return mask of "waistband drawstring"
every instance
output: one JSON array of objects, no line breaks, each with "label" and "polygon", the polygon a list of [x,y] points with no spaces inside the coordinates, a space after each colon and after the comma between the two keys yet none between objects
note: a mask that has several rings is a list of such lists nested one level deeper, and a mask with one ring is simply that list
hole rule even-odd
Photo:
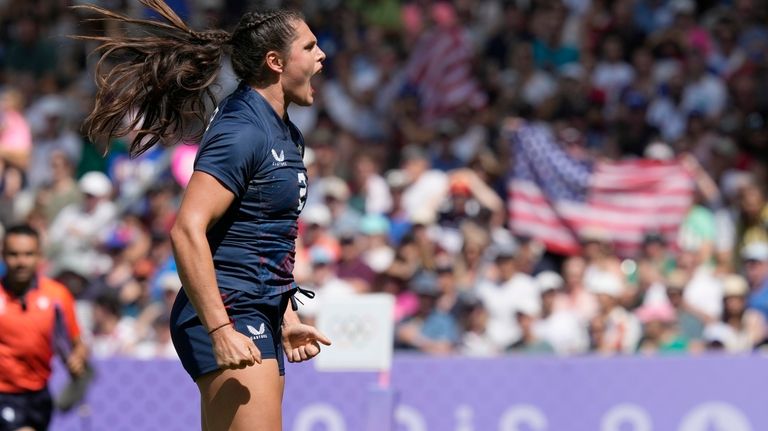
[{"label": "waistband drawstring", "polygon": [[297,301],[303,305],[305,304],[299,299],[296,296],[297,293],[300,293],[307,297],[311,299],[315,297],[315,292],[301,287],[296,284],[296,289],[293,293],[290,298],[292,309],[297,312],[298,308]]}]

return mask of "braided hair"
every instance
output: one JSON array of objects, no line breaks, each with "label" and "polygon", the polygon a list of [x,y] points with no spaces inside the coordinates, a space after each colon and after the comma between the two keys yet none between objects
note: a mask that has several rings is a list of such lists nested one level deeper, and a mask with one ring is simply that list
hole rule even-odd
[{"label": "braided hair", "polygon": [[262,86],[268,83],[271,72],[265,65],[266,52],[274,51],[286,54],[291,44],[296,37],[294,26],[295,22],[303,20],[302,16],[294,11],[278,10],[264,13],[254,12],[246,13],[241,19],[234,31],[231,38],[233,49],[231,58],[233,69],[237,76],[252,85]]},{"label": "braided hair", "polygon": [[190,31],[190,41],[197,43],[204,43],[202,44],[211,43],[221,45],[225,45],[230,43],[231,39],[231,34],[225,31],[221,30],[209,30],[200,32],[194,31]]},{"label": "braided hair", "polygon": [[[232,34],[222,30],[193,31],[163,0],[139,0],[142,4],[159,14],[163,21],[131,18],[94,5],[74,6],[97,16],[89,20],[110,21],[125,25],[134,25],[145,31],[136,35],[102,36],[78,35],[73,38],[101,42],[96,50],[100,55],[95,72],[97,91],[94,106],[83,124],[84,131],[91,141],[107,151],[112,138],[124,136],[136,131],[129,152],[132,157],[138,156],[159,142],[164,145],[172,145],[182,140],[199,141],[204,131],[206,108],[215,102],[210,86],[215,82],[225,52],[230,49],[234,71],[238,77],[251,85],[262,85],[269,82],[270,71],[265,64],[266,53],[270,51],[287,52],[295,36],[295,22],[303,20],[302,15],[292,11],[278,11],[262,13],[251,12],[244,15]],[[128,112],[136,115],[127,118]]]}]

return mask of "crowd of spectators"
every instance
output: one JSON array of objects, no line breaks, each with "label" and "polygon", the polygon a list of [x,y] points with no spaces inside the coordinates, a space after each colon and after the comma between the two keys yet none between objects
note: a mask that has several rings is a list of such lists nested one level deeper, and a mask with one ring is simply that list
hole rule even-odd
[{"label": "crowd of spectators", "polygon": [[[765,191],[768,163],[768,56],[768,6],[759,0],[458,0],[452,2],[379,0],[330,0],[306,1],[175,0],[167,2],[194,28],[232,28],[242,11],[259,5],[300,7],[327,55],[323,74],[313,80],[318,95],[314,107],[289,109],[291,118],[305,134],[310,191],[300,220],[295,279],[318,295],[299,310],[310,321],[327,298],[384,291],[396,296],[395,348],[435,354],[498,355],[511,353],[602,354],[646,354],[719,350],[744,353],[759,350],[768,336],[768,215]],[[173,357],[168,331],[169,311],[181,283],[175,271],[168,234],[195,155],[195,142],[156,148],[133,160],[127,156],[128,137],[113,142],[106,157],[78,132],[94,96],[92,43],[65,37],[74,33],[125,31],[99,22],[85,22],[83,12],[69,7],[80,0],[0,0],[0,227],[26,221],[43,233],[48,272],[75,293],[85,336],[95,356]],[[514,155],[502,128],[509,117],[545,123],[571,151],[588,158],[616,160],[668,153],[683,160],[697,182],[696,200],[675,241],[649,230],[638,256],[616,256],[609,231],[584,235],[581,255],[553,255],[534,237],[518,237],[508,231],[506,182]],[[411,73],[422,64],[447,40],[451,43],[448,55],[469,55],[454,83],[441,73],[423,78]],[[457,103],[438,104],[424,95],[430,79],[469,89]],[[92,0],[96,4],[136,16],[147,14],[136,0]],[[220,97],[237,85],[229,68],[224,66],[215,92]]]}]

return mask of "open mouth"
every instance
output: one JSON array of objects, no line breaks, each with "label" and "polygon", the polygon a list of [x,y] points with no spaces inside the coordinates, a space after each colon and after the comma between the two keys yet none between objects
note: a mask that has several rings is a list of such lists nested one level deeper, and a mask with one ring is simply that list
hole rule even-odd
[{"label": "open mouth", "polygon": [[322,67],[315,72],[313,74],[310,78],[310,87],[313,94],[315,91],[316,86],[314,82],[312,82],[317,80],[317,78],[316,77],[322,73]]}]

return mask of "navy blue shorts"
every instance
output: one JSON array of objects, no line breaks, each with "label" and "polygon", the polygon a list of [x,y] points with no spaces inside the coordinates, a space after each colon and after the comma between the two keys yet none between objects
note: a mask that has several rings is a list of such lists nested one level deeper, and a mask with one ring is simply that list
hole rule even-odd
[{"label": "navy blue shorts", "polygon": [[50,422],[53,408],[53,404],[51,396],[47,388],[39,391],[10,394],[8,393],[0,393],[0,431],[13,431],[25,427],[30,427],[37,431],[46,431]]},{"label": "navy blue shorts", "polygon": [[[283,316],[293,291],[271,296],[261,296],[239,290],[220,288],[223,302],[234,328],[251,339],[261,352],[262,359],[277,359],[280,375],[284,375],[284,356],[281,341],[281,328]],[[195,381],[205,374],[218,370],[210,337],[206,329],[202,324],[186,294],[182,288],[177,296],[171,312],[171,335],[174,346],[185,369]]]}]

